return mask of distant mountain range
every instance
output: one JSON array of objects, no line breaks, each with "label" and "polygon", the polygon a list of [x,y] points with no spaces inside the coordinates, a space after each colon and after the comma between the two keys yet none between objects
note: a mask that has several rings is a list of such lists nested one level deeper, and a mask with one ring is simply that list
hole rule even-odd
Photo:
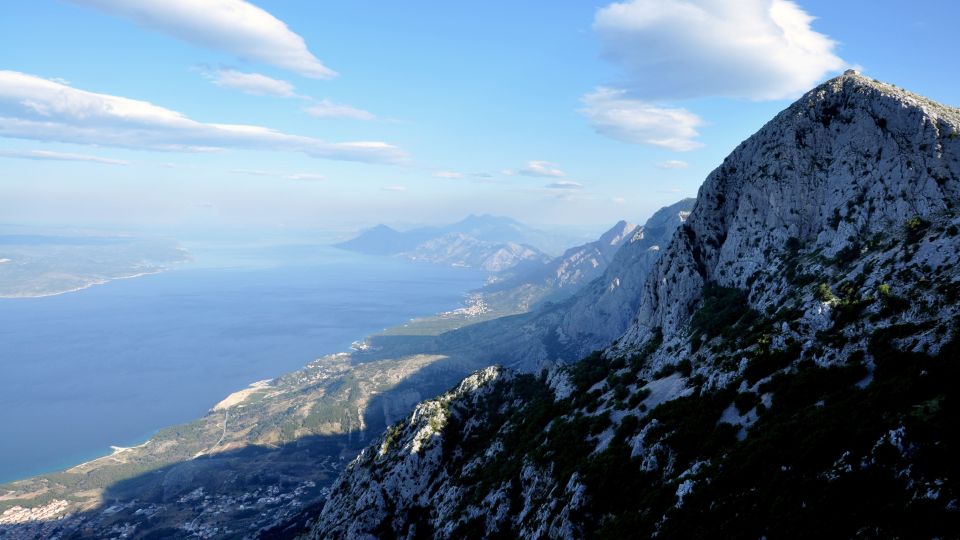
[{"label": "distant mountain range", "polygon": [[536,268],[551,261],[550,253],[558,253],[570,243],[570,238],[564,235],[551,234],[525,225],[511,218],[488,215],[471,215],[460,221],[449,225],[420,227],[405,231],[400,231],[383,224],[361,231],[357,237],[334,245],[342,249],[373,255],[397,256],[412,260],[454,266],[477,268],[493,272],[501,272],[521,266]]}]

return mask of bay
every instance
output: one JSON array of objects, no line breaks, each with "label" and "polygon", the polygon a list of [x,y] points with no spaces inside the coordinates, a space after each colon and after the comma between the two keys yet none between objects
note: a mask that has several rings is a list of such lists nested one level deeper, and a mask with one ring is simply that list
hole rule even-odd
[{"label": "bay", "polygon": [[12,480],[73,465],[109,453],[109,445],[128,446],[144,441],[158,428],[198,418],[223,397],[251,383],[292,371],[322,355],[348,350],[352,342],[387,327],[459,306],[466,291],[482,285],[482,272],[413,263],[392,258],[366,256],[313,244],[230,245],[187,243],[196,260],[160,274],[116,281],[52,297],[0,300],[0,481]]}]

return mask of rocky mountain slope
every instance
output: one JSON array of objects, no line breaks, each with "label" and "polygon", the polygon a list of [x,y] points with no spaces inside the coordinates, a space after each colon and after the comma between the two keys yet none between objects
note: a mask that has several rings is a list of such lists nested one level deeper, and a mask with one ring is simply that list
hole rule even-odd
[{"label": "rocky mountain slope", "polygon": [[459,267],[477,268],[490,272],[501,272],[521,266],[543,266],[550,260],[549,256],[533,247],[512,242],[493,242],[480,240],[462,233],[450,233],[421,243],[411,250],[397,254],[410,260]]},{"label": "rocky mountain slope", "polygon": [[[642,227],[636,228],[629,234],[600,276],[585,284],[567,299],[554,303],[545,303],[527,313],[472,325],[440,335],[436,341],[436,349],[476,357],[482,366],[498,362],[525,371],[532,371],[545,363],[568,362],[576,360],[593,351],[605,347],[626,330],[638,308],[643,284],[659,255],[661,247],[667,243],[676,229],[686,218],[694,202],[691,198],[658,210]],[[615,238],[624,229],[618,225],[602,238]],[[575,254],[586,253],[595,248],[588,245],[586,250],[577,250]],[[564,260],[560,259],[556,267],[563,267]]]},{"label": "rocky mountain slope", "polygon": [[663,538],[957,537],[960,526],[960,427],[957,423],[960,344],[960,215],[956,208],[960,186],[960,111],[849,72],[810,91],[741,145],[705,181],[689,219],[679,227],[643,285],[639,309],[623,335],[603,353],[534,375],[493,367],[476,373],[450,392],[418,406],[413,415],[390,428],[346,469],[304,536],[310,538],[398,537]]},{"label": "rocky mountain slope", "polygon": [[546,265],[538,266],[506,276],[483,288],[482,292],[487,295],[506,292],[514,292],[532,290],[541,291],[537,296],[537,300],[559,301],[577,292],[581,286],[601,276],[622,245],[630,240],[638,225],[624,221],[620,221],[594,241],[567,249],[563,254],[549,261]]}]

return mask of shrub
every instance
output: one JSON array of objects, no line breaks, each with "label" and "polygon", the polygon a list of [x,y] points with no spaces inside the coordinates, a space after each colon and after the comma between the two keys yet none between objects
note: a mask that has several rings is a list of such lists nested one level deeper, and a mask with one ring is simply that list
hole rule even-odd
[{"label": "shrub", "polygon": [[907,243],[915,243],[921,239],[929,227],[930,223],[918,216],[914,216],[906,221],[904,225]]},{"label": "shrub", "polygon": [[835,302],[837,299],[827,283],[821,283],[815,287],[814,292],[814,297],[818,300],[822,302]]},{"label": "shrub", "polygon": [[885,283],[878,286],[878,294],[883,298],[887,298],[892,295],[891,288],[888,284]]}]

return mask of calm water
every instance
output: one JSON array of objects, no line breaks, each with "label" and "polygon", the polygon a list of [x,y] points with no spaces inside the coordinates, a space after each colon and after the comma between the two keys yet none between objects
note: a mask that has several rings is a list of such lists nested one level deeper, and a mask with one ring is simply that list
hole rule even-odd
[{"label": "calm water", "polygon": [[291,371],[324,354],[347,350],[352,341],[409,319],[457,307],[464,292],[481,284],[483,276],[475,271],[428,266],[353,254],[321,246],[266,246],[238,249],[188,245],[198,260],[171,272],[110,283],[69,294],[37,299],[0,299],[0,482],[64,467],[108,453],[108,445],[130,445],[146,439],[156,428],[197,418],[226,395],[250,383]]}]

